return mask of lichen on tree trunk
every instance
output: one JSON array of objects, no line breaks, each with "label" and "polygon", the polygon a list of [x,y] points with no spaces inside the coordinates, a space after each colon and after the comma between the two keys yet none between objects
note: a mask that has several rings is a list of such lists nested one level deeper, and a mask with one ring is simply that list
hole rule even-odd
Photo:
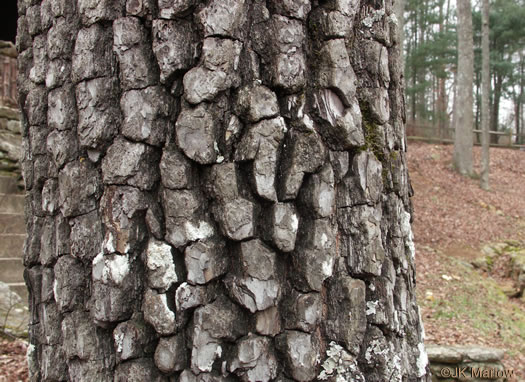
[{"label": "lichen on tree trunk", "polygon": [[18,40],[20,102],[23,110],[25,150],[23,167],[27,191],[28,238],[25,248],[26,281],[30,290],[30,368],[32,381],[378,381],[429,381],[421,321],[415,297],[414,250],[411,228],[410,186],[406,167],[404,127],[405,110],[392,2],[282,0],[103,0],[20,0]]}]

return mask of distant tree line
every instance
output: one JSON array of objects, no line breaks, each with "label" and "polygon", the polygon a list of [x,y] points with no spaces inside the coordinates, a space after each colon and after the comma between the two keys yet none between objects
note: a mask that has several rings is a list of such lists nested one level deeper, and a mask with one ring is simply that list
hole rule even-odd
[{"label": "distant tree line", "polygon": [[[431,0],[427,1],[405,0],[404,9],[404,33],[405,77],[407,96],[407,117],[409,122],[431,124],[439,128],[454,126],[454,104],[457,98],[458,71],[458,15],[456,3],[461,4],[466,0]],[[491,88],[489,100],[490,116],[490,131],[500,131],[511,128],[518,134],[523,134],[523,114],[525,75],[525,0],[490,0],[490,76]],[[473,128],[481,129],[482,91],[482,12],[481,1],[473,1],[472,6],[472,14],[474,53],[474,83]],[[504,99],[513,104],[513,111],[510,116],[511,124],[502,122],[501,107]]]}]

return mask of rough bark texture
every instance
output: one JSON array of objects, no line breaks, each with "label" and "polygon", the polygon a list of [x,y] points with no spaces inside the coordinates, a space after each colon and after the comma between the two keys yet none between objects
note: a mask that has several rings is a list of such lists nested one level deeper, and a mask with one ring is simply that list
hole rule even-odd
[{"label": "rough bark texture", "polygon": [[460,174],[469,176],[473,174],[473,161],[472,157],[473,139],[472,133],[473,127],[473,79],[474,61],[471,0],[460,0],[457,2],[458,14],[458,66],[457,70],[458,76],[456,108],[457,117],[455,121],[454,160],[454,165],[456,169]]},{"label": "rough bark texture", "polygon": [[488,190],[490,187],[489,180],[490,164],[489,143],[490,115],[490,90],[491,86],[490,71],[490,44],[489,37],[490,33],[489,22],[489,16],[490,6],[488,0],[483,0],[482,5],[482,108],[481,112],[482,136],[482,165],[480,183],[481,189]]},{"label": "rough bark texture", "polygon": [[31,381],[376,381],[429,381],[418,307],[415,300],[414,249],[410,224],[410,187],[405,163],[404,106],[392,2],[280,0],[157,0],[98,1],[88,0],[20,0],[18,37],[20,102],[23,108],[26,153],[23,164],[27,189],[28,235],[25,252],[26,278],[31,294],[30,351]]}]

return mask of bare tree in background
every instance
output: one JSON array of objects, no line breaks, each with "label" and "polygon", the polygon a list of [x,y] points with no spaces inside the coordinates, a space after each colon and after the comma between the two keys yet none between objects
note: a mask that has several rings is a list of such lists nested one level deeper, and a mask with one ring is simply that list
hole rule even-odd
[{"label": "bare tree in background", "polygon": [[457,0],[458,20],[458,43],[457,96],[455,97],[456,107],[454,150],[453,159],[454,166],[459,173],[463,175],[469,176],[473,174],[473,161],[472,157],[473,139],[473,77],[474,63],[473,40],[472,21],[471,4],[470,0]]},{"label": "bare tree in background", "polygon": [[101,0],[20,0],[18,38],[20,103],[23,109],[26,152],[23,165],[28,197],[28,235],[24,258],[31,308],[29,362],[32,381],[156,382],[295,381],[430,381],[415,290],[414,244],[412,240],[410,190],[405,157],[404,104],[395,22],[391,2],[360,0],[205,0]]},{"label": "bare tree in background", "polygon": [[394,3],[394,13],[396,16],[398,23],[398,37],[399,41],[398,43],[400,54],[401,69],[401,73],[404,74],[405,65],[404,48],[404,44],[405,34],[404,30],[405,22],[405,18],[404,14],[405,12],[406,0],[396,0]]},{"label": "bare tree in background", "polygon": [[490,9],[489,0],[483,0],[482,5],[482,106],[481,115],[482,137],[482,152],[480,185],[483,190],[488,190],[490,186],[489,181],[489,170],[490,164],[489,149],[490,107],[490,100],[489,102],[491,85],[490,74],[490,62],[489,31],[490,33],[489,19]]}]

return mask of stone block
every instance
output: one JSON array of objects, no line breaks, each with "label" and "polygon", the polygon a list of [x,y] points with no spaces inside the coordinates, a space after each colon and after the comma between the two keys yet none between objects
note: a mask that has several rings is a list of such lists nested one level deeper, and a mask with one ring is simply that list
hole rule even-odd
[{"label": "stone block", "polygon": [[323,322],[328,338],[340,343],[344,343],[345,347],[353,354],[358,354],[362,342],[364,338],[367,323],[366,316],[366,305],[365,300],[366,294],[365,285],[362,280],[353,279],[349,276],[339,275],[329,282],[327,290],[327,301],[328,309],[326,318]]},{"label": "stone block", "polygon": [[229,370],[237,375],[244,382],[257,381],[264,382],[268,382],[272,380],[276,377],[278,368],[278,362],[271,343],[271,340],[265,337],[253,335],[248,335],[237,343],[233,353],[233,358],[229,366]]},{"label": "stone block", "polygon": [[145,355],[154,353],[156,337],[152,328],[146,324],[142,314],[135,314],[132,319],[118,324],[113,331],[113,338],[117,364],[127,360],[139,358]]},{"label": "stone block", "polygon": [[187,350],[185,344],[183,334],[179,334],[174,336],[161,338],[156,349],[154,358],[156,367],[164,373],[168,374],[185,369],[187,365]]},{"label": "stone block", "polygon": [[196,170],[192,166],[190,161],[175,145],[170,145],[164,148],[160,164],[161,181],[163,186],[169,189],[188,189],[195,185],[197,178]]},{"label": "stone block", "polygon": [[276,346],[280,352],[284,355],[284,361],[287,371],[294,380],[304,382],[313,380],[317,377],[318,364],[318,360],[320,353],[319,343],[314,334],[309,334],[298,331],[284,331],[286,332],[276,337]]},{"label": "stone block", "polygon": [[72,57],[72,68],[71,77],[74,82],[78,82],[104,76],[110,76],[113,71],[113,64],[112,45],[113,45],[111,28],[102,26],[103,25],[98,23],[82,29],[78,32]]},{"label": "stone block", "polygon": [[[120,82],[123,89],[141,89],[154,84],[158,81],[158,67],[155,65],[153,53],[149,39],[149,32],[138,18],[134,17],[124,17],[116,20],[113,24],[113,49],[117,55],[120,69]],[[153,105],[156,102],[152,101]]]},{"label": "stone block", "polygon": [[[124,93],[120,102],[123,118],[121,129],[124,136],[134,141],[144,142],[156,146],[162,146],[165,141],[168,131],[173,128],[170,119],[173,109],[173,98],[161,87],[156,86],[138,90],[131,90]],[[138,65],[135,61],[132,65]]]},{"label": "stone block", "polygon": [[158,19],[153,22],[153,50],[160,68],[160,79],[162,83],[170,84],[178,72],[189,69],[195,62],[194,52],[196,44],[195,33],[190,22],[179,20],[164,20]]},{"label": "stone block", "polygon": [[102,77],[79,83],[76,88],[76,95],[78,110],[78,133],[81,146],[98,150],[107,146],[113,137],[117,132],[119,127],[120,115],[117,98],[118,91],[116,82],[109,78]]},{"label": "stone block", "polygon": [[144,295],[143,303],[142,307],[145,321],[152,325],[157,333],[164,336],[173,334],[176,329],[175,313],[168,307],[167,295],[163,293],[159,293],[156,291],[151,289],[147,289]]},{"label": "stone block", "polygon": [[116,184],[132,186],[147,190],[152,189],[155,183],[159,179],[159,174],[155,167],[158,160],[159,154],[150,146],[140,143],[131,142],[124,139],[116,139],[108,149],[107,153],[102,162],[102,174],[104,183],[109,184]]},{"label": "stone block", "polygon": [[216,132],[218,129],[218,122],[210,107],[203,103],[194,108],[186,108],[180,113],[176,123],[176,131],[178,144],[187,157],[195,161],[200,164],[211,164],[216,162],[217,158],[217,153],[215,149],[217,144],[216,139]]},{"label": "stone block", "polygon": [[241,37],[241,27],[243,22],[247,16],[245,1],[227,0],[212,0],[209,4],[201,9],[197,14],[197,19],[204,31],[204,36],[219,36],[233,38],[237,38]]},{"label": "stone block", "polygon": [[224,248],[224,244],[215,240],[207,240],[203,241],[199,241],[188,246],[185,250],[185,261],[187,272],[187,279],[190,284],[205,284],[222,275],[227,272],[229,265],[229,260]]},{"label": "stone block", "polygon": [[260,241],[257,239],[243,242],[239,245],[238,252],[238,259],[234,260],[235,271],[228,275],[225,282],[233,298],[240,304],[252,312],[261,311],[266,309],[272,306],[276,306],[280,298],[281,292],[281,288],[280,281],[277,274],[277,263],[276,254]]},{"label": "stone block", "polygon": [[71,256],[65,255],[58,259],[54,267],[54,273],[55,277],[53,289],[54,297],[58,308],[61,313],[69,312],[73,310],[84,302],[83,293],[85,289],[85,283],[84,276],[86,272],[81,262]]},{"label": "stone block", "polygon": [[62,212],[65,217],[69,217],[87,213],[97,208],[97,201],[102,193],[102,186],[100,176],[94,167],[87,161],[82,161],[78,160],[67,164],[60,172],[58,177],[59,191],[59,200]]}]

